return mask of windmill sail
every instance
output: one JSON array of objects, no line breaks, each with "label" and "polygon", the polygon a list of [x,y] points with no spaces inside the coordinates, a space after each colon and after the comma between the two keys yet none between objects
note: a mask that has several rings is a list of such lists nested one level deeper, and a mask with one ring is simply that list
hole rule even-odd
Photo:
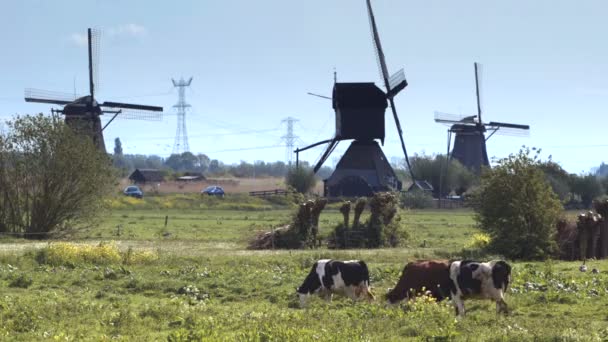
[{"label": "windmill sail", "polygon": [[[382,78],[385,84],[387,91],[387,96],[393,115],[393,116],[398,132],[407,167],[413,181],[416,179],[411,166],[404,141],[402,127],[401,129],[400,121],[397,114],[394,102],[394,96],[397,93],[391,91],[391,84],[389,80],[389,75],[377,28],[371,4],[371,0],[367,0],[367,6],[376,54],[378,59],[378,63]],[[404,89],[407,83],[403,74],[403,81],[398,84],[404,85],[398,90]]]}]

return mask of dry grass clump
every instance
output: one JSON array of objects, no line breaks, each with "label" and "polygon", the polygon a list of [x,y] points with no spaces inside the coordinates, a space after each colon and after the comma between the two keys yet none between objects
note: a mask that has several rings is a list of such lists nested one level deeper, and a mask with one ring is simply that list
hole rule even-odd
[{"label": "dry grass clump", "polygon": [[248,247],[250,249],[290,249],[313,248],[318,245],[318,228],[320,215],[327,203],[327,199],[323,198],[314,200],[310,200],[299,205],[297,210],[292,218],[292,222],[288,224],[273,230],[261,233],[251,240]]},{"label": "dry grass clump", "polygon": [[[377,193],[369,199],[361,198],[356,201],[355,206],[354,220],[351,227],[349,220],[350,212],[352,206],[350,202],[346,202],[339,208],[345,221],[336,227],[328,242],[330,248],[346,249],[347,248],[366,248],[395,247],[402,243],[407,237],[407,233],[401,226],[401,219],[398,213],[398,209],[399,199],[394,193]],[[368,203],[371,212],[370,217],[366,222],[360,223],[360,217]]]}]

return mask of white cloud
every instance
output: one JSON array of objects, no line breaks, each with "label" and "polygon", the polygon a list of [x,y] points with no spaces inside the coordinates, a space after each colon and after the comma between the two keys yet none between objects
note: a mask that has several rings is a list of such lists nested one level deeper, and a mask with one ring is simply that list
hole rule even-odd
[{"label": "white cloud", "polygon": [[[129,24],[120,25],[112,27],[102,30],[102,35],[106,35],[110,38],[136,38],[145,36],[148,32],[144,26],[138,24],[132,23],[127,23]],[[72,33],[69,38],[71,42],[78,46],[87,46],[88,40],[86,32],[84,29],[82,33]]]},{"label": "white cloud", "polygon": [[117,37],[119,36],[123,36],[138,37],[147,35],[147,30],[144,26],[132,23],[121,25],[107,29],[108,35]]},{"label": "white cloud", "polygon": [[72,42],[78,46],[87,46],[88,41],[87,36],[86,34],[82,33],[72,33],[70,37],[70,39]]}]

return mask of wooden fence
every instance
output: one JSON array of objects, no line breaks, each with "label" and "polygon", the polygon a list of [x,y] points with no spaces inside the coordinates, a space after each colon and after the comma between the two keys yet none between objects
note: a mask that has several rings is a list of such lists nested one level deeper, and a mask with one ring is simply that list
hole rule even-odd
[{"label": "wooden fence", "polygon": [[272,190],[254,191],[250,191],[249,194],[250,196],[259,197],[266,197],[279,195],[283,195],[285,196],[289,194],[290,192],[286,190],[282,189],[276,189]]}]

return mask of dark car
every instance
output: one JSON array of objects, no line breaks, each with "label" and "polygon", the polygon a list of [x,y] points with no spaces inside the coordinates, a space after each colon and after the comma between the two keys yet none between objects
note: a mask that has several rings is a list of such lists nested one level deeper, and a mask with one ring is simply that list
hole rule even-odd
[{"label": "dark car", "polygon": [[125,188],[123,192],[124,195],[133,197],[141,199],[142,197],[143,199],[143,193],[139,187],[137,186],[129,186]]},{"label": "dark car", "polygon": [[201,191],[202,194],[206,194],[212,196],[224,197],[225,193],[222,187],[218,186],[209,186]]}]

